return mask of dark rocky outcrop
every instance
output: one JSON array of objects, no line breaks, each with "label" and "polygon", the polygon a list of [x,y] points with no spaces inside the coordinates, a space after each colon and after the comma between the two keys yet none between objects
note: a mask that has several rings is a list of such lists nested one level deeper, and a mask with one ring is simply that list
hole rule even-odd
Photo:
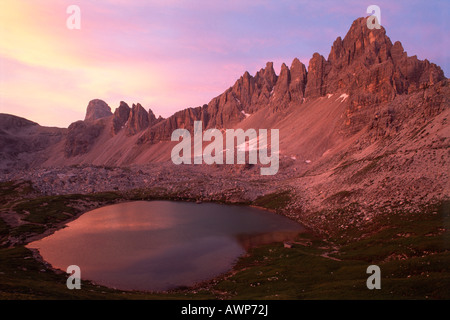
[{"label": "dark rocky outcrop", "polygon": [[156,117],[151,109],[149,109],[148,114],[149,123],[149,127],[151,127],[155,125],[164,120],[164,118],[160,116],[157,119]]},{"label": "dark rocky outcrop", "polygon": [[130,113],[130,107],[125,102],[121,101],[119,107],[115,109],[114,116],[112,126],[112,128],[113,134],[117,134],[125,125],[128,120]]},{"label": "dark rocky outcrop", "polygon": [[95,142],[98,137],[101,133],[104,127],[101,123],[91,123],[84,121],[78,121],[73,123],[69,126],[65,144],[64,152],[66,157],[71,157],[84,154],[90,151],[92,146]]},{"label": "dark rocky outcrop", "polygon": [[344,92],[350,95],[350,105],[353,107],[369,105],[393,100],[397,94],[411,93],[415,91],[437,83],[445,78],[441,68],[427,60],[418,60],[416,56],[408,57],[400,42],[392,44],[384,28],[378,29],[368,29],[366,23],[366,18],[359,18],[353,22],[352,26],[343,40],[339,36],[334,42],[327,60],[322,56],[316,53],[310,61],[308,71],[308,80],[306,88],[306,98],[313,98],[339,92]]},{"label": "dark rocky outcrop", "polygon": [[[40,152],[64,139],[65,135],[67,129],[59,128],[43,127],[36,123],[23,118],[8,114],[4,114],[0,113],[0,169],[13,168],[25,168],[35,163],[39,163],[44,158],[36,153]],[[44,156],[50,156],[47,152]]]},{"label": "dark rocky outcrop", "polygon": [[305,96],[309,98],[315,98],[321,96],[323,96],[326,92],[325,75],[329,72],[330,66],[323,56],[318,53],[314,53],[312,59],[310,60],[308,68],[307,83],[305,91]]},{"label": "dark rocky outcrop", "polygon": [[268,62],[265,69],[263,68],[253,77],[247,72],[222,94],[212,99],[208,105],[204,105],[196,108],[188,108],[177,112],[169,118],[160,120],[156,125],[151,126],[143,136],[139,139],[139,143],[143,143],[148,142],[153,143],[162,140],[170,140],[171,133],[178,128],[185,128],[189,130],[193,130],[194,121],[202,121],[204,129],[211,128],[220,128],[232,126],[245,118],[245,113],[252,113],[268,105],[270,101],[271,93],[278,78],[273,68],[273,63]]},{"label": "dark rocky outcrop", "polygon": [[290,81],[289,85],[290,101],[298,105],[302,103],[305,95],[305,91],[307,82],[307,71],[305,65],[295,58],[291,64],[290,73]]},{"label": "dark rocky outcrop", "polygon": [[38,124],[32,121],[16,116],[13,115],[0,113],[0,126],[1,130],[19,130],[23,128],[34,126],[37,126]]},{"label": "dark rocky outcrop", "polygon": [[125,129],[128,136],[136,135],[135,134],[142,131],[147,128],[148,128],[149,124],[149,115],[145,109],[138,103],[137,105],[133,104],[132,108],[131,108],[128,120],[125,125],[126,129]]},{"label": "dark rocky outcrop", "polygon": [[95,99],[90,101],[87,108],[86,115],[84,121],[94,121],[101,118],[108,117],[112,115],[111,109],[103,100]]}]

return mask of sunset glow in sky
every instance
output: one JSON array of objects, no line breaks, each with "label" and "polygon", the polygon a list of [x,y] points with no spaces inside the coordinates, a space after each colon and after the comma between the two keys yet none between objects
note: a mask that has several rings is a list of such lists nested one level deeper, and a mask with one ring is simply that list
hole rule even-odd
[{"label": "sunset glow in sky", "polygon": [[[373,3],[381,7],[382,23],[392,41],[400,40],[408,54],[439,64],[448,78],[450,71],[449,51],[450,45],[448,41],[450,2],[445,0],[431,1],[317,1],[285,0],[281,1],[245,0],[184,1],[178,0],[0,0],[0,113],[8,113],[20,116],[47,126],[67,127],[71,122],[83,119],[88,101],[98,98],[107,101],[113,112],[121,100],[130,104],[140,102],[146,109],[151,108],[156,115],[168,116],[181,109],[203,105],[230,87],[247,70],[253,75],[269,61],[273,61],[277,74],[283,61],[289,66],[296,56],[307,66],[314,51],[327,57],[333,42],[338,36],[344,37],[354,19],[366,15],[366,8]],[[67,7],[74,4],[81,8],[81,30],[70,30],[66,27]]]}]

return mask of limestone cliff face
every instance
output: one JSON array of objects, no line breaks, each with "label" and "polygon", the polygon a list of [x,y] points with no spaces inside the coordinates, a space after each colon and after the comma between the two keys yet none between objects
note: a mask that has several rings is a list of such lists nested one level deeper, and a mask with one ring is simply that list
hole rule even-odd
[{"label": "limestone cliff face", "polygon": [[84,121],[88,121],[89,122],[94,121],[101,118],[108,117],[112,115],[111,109],[103,100],[95,99],[90,101],[87,108],[86,115]]},{"label": "limestone cliff face", "polygon": [[281,67],[280,75],[279,76],[271,94],[270,100],[270,104],[275,108],[280,108],[278,107],[286,106],[291,101],[291,96],[289,88],[291,80],[291,76],[289,68],[283,63]]},{"label": "limestone cliff face", "polygon": [[64,152],[66,157],[72,157],[85,154],[89,152],[91,148],[104,128],[103,124],[97,123],[91,123],[88,121],[78,121],[73,123],[69,126],[67,136],[65,141],[65,145]]},{"label": "limestone cliff face", "polygon": [[208,120],[207,127],[209,128],[230,126],[244,119],[246,114],[250,114],[269,104],[273,90],[278,78],[274,70],[272,62],[268,62],[265,67],[258,71],[253,78],[247,71],[237,80],[233,86],[217,97],[211,100],[204,111],[208,114],[203,118]]},{"label": "limestone cliff face", "polygon": [[161,116],[158,117],[158,119],[150,108],[148,112],[149,127],[151,127],[160,122],[164,120]]},{"label": "limestone cliff face", "polygon": [[368,29],[366,23],[366,18],[359,18],[353,22],[352,26],[343,40],[339,36],[334,42],[327,60],[322,56],[316,53],[309,63],[306,93],[306,98],[313,98],[339,92],[349,94],[351,107],[363,106],[390,101],[398,94],[412,93],[417,90],[437,83],[445,78],[441,68],[426,60],[422,61],[418,60],[416,56],[408,57],[400,42],[392,43],[383,27],[379,29]]},{"label": "limestone cliff face", "polygon": [[307,83],[305,92],[305,96],[309,98],[314,98],[319,97],[325,95],[326,90],[326,86],[325,79],[330,69],[330,65],[323,56],[315,52],[312,58],[309,63],[308,70]]},{"label": "limestone cliff face", "polygon": [[281,105],[287,105],[293,101],[301,103],[303,97],[306,80],[306,67],[296,58],[292,65],[294,72],[294,77],[291,82],[291,75],[286,75],[285,85],[276,87],[279,78],[275,73],[272,62],[268,62],[265,67],[258,71],[254,77],[247,72],[236,81],[235,84],[220,95],[214,98],[206,105],[195,108],[189,108],[178,112],[170,117],[159,122],[155,125],[150,127],[144,135],[139,139],[139,143],[143,143],[148,142],[153,143],[162,140],[170,140],[171,133],[178,128],[184,128],[189,130],[193,130],[194,121],[202,121],[204,129],[211,128],[219,128],[230,127],[245,119],[247,115],[251,114],[266,106],[270,105],[275,93],[280,100],[272,103],[275,107],[278,103]]},{"label": "limestone cliff face", "polygon": [[119,107],[115,109],[114,115],[112,129],[113,134],[117,134],[125,125],[128,120],[130,113],[130,109],[127,103],[121,101]]},{"label": "limestone cliff face", "polygon": [[[359,18],[353,22],[344,38],[339,37],[334,41],[327,59],[319,53],[314,53],[308,64],[308,71],[304,64],[297,59],[293,60],[290,67],[283,63],[279,75],[275,73],[272,62],[269,62],[253,76],[246,71],[232,86],[203,106],[181,110],[166,119],[156,117],[151,110],[147,112],[139,103],[130,107],[124,102],[116,109],[112,118],[111,132],[113,136],[123,130],[127,136],[138,135],[137,144],[151,144],[170,140],[173,130],[183,128],[193,131],[194,121],[202,121],[203,129],[214,128],[230,128],[263,108],[269,113],[276,113],[322,97],[340,99],[346,103],[346,111],[341,116],[344,134],[352,134],[372,123],[372,127],[377,127],[377,137],[395,130],[395,125],[403,116],[399,109],[392,107],[380,107],[381,104],[390,103],[398,96],[411,94],[434,85],[445,79],[442,69],[426,60],[422,61],[415,56],[409,57],[400,42],[392,43],[384,29],[368,29],[366,23],[366,18]],[[92,100],[88,106],[85,121],[73,124],[69,127],[66,146],[66,157],[86,153],[101,131],[97,120],[112,116],[109,106],[101,100]]]},{"label": "limestone cliff face", "polygon": [[119,107],[115,110],[113,119],[112,124],[112,134],[115,135],[124,128],[127,135],[131,136],[146,129],[147,128],[151,127],[164,120],[160,115],[157,119],[156,117],[151,109],[147,112],[139,103],[130,108],[126,102],[121,101]]},{"label": "limestone cliff face", "polygon": [[295,58],[291,64],[290,73],[289,89],[290,97],[290,102],[298,105],[302,103],[305,95],[305,91],[307,82],[307,71],[305,65]]},{"label": "limestone cliff face", "polygon": [[78,121],[73,123],[68,127],[64,147],[64,153],[65,157],[72,157],[88,153],[100,134],[103,130],[105,126],[101,123],[100,119],[106,118],[112,116],[111,108],[102,100],[98,99],[95,99],[90,101],[87,107],[85,119],[84,121]]},{"label": "limestone cliff face", "polygon": [[168,118],[166,119],[159,117],[153,125],[149,128],[145,132],[138,140],[138,144],[147,143],[155,143],[161,141],[166,141],[170,140],[173,131],[179,128],[187,129],[193,132],[194,126],[194,121],[203,120],[204,129],[208,122],[207,113],[203,111],[208,106],[204,105],[206,106],[201,107],[185,109],[177,112]]},{"label": "limestone cliff face", "polygon": [[426,60],[420,61],[416,56],[408,57],[400,42],[392,44],[384,29],[368,29],[366,23],[366,17],[355,20],[344,38],[338,37],[334,42],[327,59],[316,52],[309,62],[308,70],[298,59],[294,59],[290,68],[283,62],[279,76],[277,76],[270,61],[252,77],[247,71],[236,81],[234,85],[202,107],[185,109],[152,127],[140,138],[139,143],[153,143],[162,140],[169,140],[171,132],[177,128],[193,129],[193,121],[202,120],[205,128],[222,128],[234,125],[260,109],[269,106],[270,112],[277,112],[291,106],[301,105],[306,99],[311,100],[331,94],[342,94],[344,99],[348,99],[349,106],[346,118],[347,123],[361,107],[392,101],[399,94],[407,94],[434,84],[445,79],[442,69]]},{"label": "limestone cliff face", "polygon": [[127,121],[125,125],[125,131],[128,136],[134,135],[139,132],[143,131],[144,129],[148,128],[149,124],[149,116],[146,110],[138,103],[137,105],[133,104]]}]

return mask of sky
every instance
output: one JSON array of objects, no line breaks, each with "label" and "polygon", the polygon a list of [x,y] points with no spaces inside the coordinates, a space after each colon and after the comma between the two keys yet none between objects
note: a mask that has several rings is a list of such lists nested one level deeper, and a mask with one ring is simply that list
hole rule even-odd
[{"label": "sky", "polygon": [[[417,55],[419,59],[426,59],[441,66],[447,78],[450,73],[450,61],[449,24],[450,0],[422,1],[383,1],[371,2],[353,0],[335,1],[271,0],[95,0],[0,0],[0,113],[14,114],[47,126],[67,127],[72,122],[83,119],[89,100],[102,98],[114,111],[122,100],[131,105],[139,102],[147,109],[151,108],[156,116],[168,117],[178,110],[205,104],[234,84],[237,79],[247,71],[253,75],[271,60],[278,75],[283,62],[290,66],[293,59],[298,57],[306,66],[315,51],[327,58],[332,44],[338,36],[344,37],[354,20],[367,15],[366,10],[369,5],[376,4],[381,8],[381,22],[392,42],[399,40],[409,55]],[[73,13],[66,10],[71,4],[80,7],[80,29],[68,29],[67,21]]]}]

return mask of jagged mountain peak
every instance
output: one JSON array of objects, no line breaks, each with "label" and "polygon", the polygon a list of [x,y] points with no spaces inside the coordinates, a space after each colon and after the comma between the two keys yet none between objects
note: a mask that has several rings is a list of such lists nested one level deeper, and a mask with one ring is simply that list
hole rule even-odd
[{"label": "jagged mountain peak", "polygon": [[105,101],[99,99],[95,99],[90,101],[87,107],[86,114],[84,121],[93,121],[97,120],[101,118],[107,117],[112,115],[111,109]]},{"label": "jagged mountain peak", "polygon": [[[316,51],[309,62],[308,69],[296,57],[289,68],[286,63],[282,63],[279,75],[275,73],[273,62],[269,62],[253,76],[247,71],[236,81],[234,85],[202,107],[183,109],[166,119],[156,118],[151,109],[147,112],[138,102],[130,108],[123,100],[115,111],[112,123],[112,132],[114,136],[123,128],[127,136],[140,135],[137,143],[154,142],[169,140],[171,132],[179,127],[192,130],[194,121],[202,120],[205,129],[231,127],[262,109],[266,107],[271,114],[292,106],[299,106],[305,101],[340,92],[350,98],[345,102],[349,104],[346,118],[359,107],[393,100],[397,94],[410,93],[422,87],[431,85],[444,79],[443,70],[426,60],[420,61],[414,56],[409,58],[398,40],[393,44],[387,35],[385,29],[368,29],[366,23],[366,18],[358,18],[352,24],[344,38],[336,37],[327,59]],[[109,107],[104,101],[96,99],[89,103],[86,118],[87,122],[105,117],[112,114]],[[90,130],[94,139],[98,132],[89,127],[81,128],[81,123],[68,130],[75,137],[75,133]],[[86,152],[89,148],[82,148],[81,153]]]},{"label": "jagged mountain peak", "polygon": [[392,43],[383,27],[379,29],[368,29],[367,18],[358,18],[352,24],[344,37],[337,37],[332,46],[328,58],[316,52],[309,61],[308,69],[298,58],[293,59],[290,67],[283,62],[279,76],[275,72],[273,62],[269,62],[252,76],[247,70],[231,87],[202,107],[190,108],[177,112],[167,119],[157,119],[151,111],[147,112],[139,103],[131,108],[121,104],[121,116],[115,113],[114,128],[115,134],[125,125],[127,135],[134,135],[144,130],[148,130],[139,139],[140,143],[167,140],[174,129],[179,128],[192,129],[194,121],[201,120],[205,128],[220,128],[233,126],[263,108],[269,107],[270,112],[274,113],[292,106],[299,106],[305,101],[336,93],[346,94],[350,109],[392,100],[398,94],[410,93],[420,88],[440,81],[445,78],[441,69],[428,61],[419,61],[416,56],[408,57],[400,42]]},{"label": "jagged mountain peak", "polygon": [[[357,18],[352,24],[349,30],[342,41],[341,37],[339,37],[334,42],[328,58],[328,61],[336,65],[341,64],[350,64],[360,56],[364,55],[368,58],[380,58],[379,62],[385,61],[388,57],[388,53],[392,46],[392,42],[386,35],[386,30],[382,27],[379,29],[369,29],[367,26],[367,18]],[[376,61],[370,59],[367,63],[372,63]],[[373,56],[369,55],[369,52],[375,55]]]},{"label": "jagged mountain peak", "polygon": [[314,54],[309,64],[306,91],[306,97],[313,98],[339,92],[345,92],[351,96],[350,104],[354,106],[368,105],[376,103],[390,101],[398,94],[410,93],[445,79],[442,69],[436,65],[426,60],[418,60],[416,56],[408,57],[399,40],[393,45],[384,28],[370,30],[367,26],[367,18],[358,18],[352,24],[344,39],[338,37],[334,42],[327,59],[318,53]]}]

